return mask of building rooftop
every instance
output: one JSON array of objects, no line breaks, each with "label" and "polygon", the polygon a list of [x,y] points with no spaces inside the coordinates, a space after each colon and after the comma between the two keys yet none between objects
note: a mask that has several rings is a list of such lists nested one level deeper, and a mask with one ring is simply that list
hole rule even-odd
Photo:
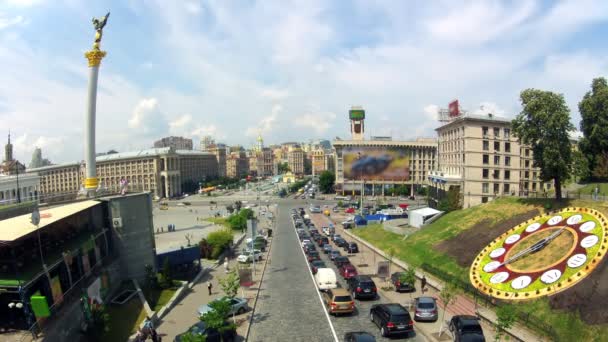
[{"label": "building rooftop", "polygon": [[467,114],[457,117],[450,121],[445,123],[439,127],[435,129],[437,131],[442,129],[451,125],[457,124],[466,121],[481,121],[499,123],[507,124],[511,124],[511,119],[510,119],[490,113],[484,114],[471,114],[467,113]]},{"label": "building rooftop", "polygon": [[391,141],[383,140],[335,140],[331,143],[335,146],[359,145],[362,146],[437,146],[437,139],[422,138],[420,139],[407,141],[389,140]]}]

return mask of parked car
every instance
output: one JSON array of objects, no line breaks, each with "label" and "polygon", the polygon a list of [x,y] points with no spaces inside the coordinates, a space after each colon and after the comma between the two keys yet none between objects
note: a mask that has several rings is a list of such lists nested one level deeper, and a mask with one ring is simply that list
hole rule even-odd
[{"label": "parked car", "polygon": [[357,243],[353,242],[351,242],[344,246],[344,249],[350,254],[358,253],[359,251]]},{"label": "parked car", "polygon": [[323,297],[324,301],[328,308],[328,313],[333,315],[344,313],[348,313],[352,314],[355,308],[355,304],[352,298],[346,290],[341,288],[337,288],[333,289],[330,289],[323,293]]},{"label": "parked car", "polygon": [[452,332],[454,341],[459,342],[485,342],[485,337],[484,337],[482,328],[479,323],[479,318],[475,316],[467,315],[457,315],[452,317],[449,324],[449,330]]},{"label": "parked car", "polygon": [[237,257],[237,261],[240,263],[250,263],[254,261],[258,261],[262,259],[262,255],[261,251],[257,250],[252,250],[244,252]]},{"label": "parked car", "polygon": [[315,273],[316,274],[318,269],[321,268],[325,268],[327,267],[323,260],[317,259],[318,260],[313,260],[310,264],[311,270],[314,276]]},{"label": "parked car", "polygon": [[330,268],[318,268],[315,277],[315,282],[320,291],[331,289],[338,288],[336,273]]},{"label": "parked car", "polygon": [[404,307],[396,303],[391,303],[389,304],[377,304],[372,306],[370,310],[370,320],[380,328],[380,332],[383,337],[399,334],[403,334],[413,332],[413,322],[409,313]]},{"label": "parked car", "polygon": [[312,262],[314,260],[320,260],[320,256],[318,251],[311,251],[307,254],[307,258],[308,262]]},{"label": "parked car", "polygon": [[410,284],[406,282],[401,281],[404,272],[396,272],[391,275],[391,282],[395,288],[396,293],[397,292],[413,292],[416,290],[414,284]]},{"label": "parked car", "polygon": [[350,292],[355,299],[364,298],[369,298],[373,299],[377,297],[377,289],[376,285],[373,280],[369,276],[365,275],[358,275],[353,277],[352,277],[347,280],[347,287]]},{"label": "parked car", "polygon": [[343,266],[345,264],[350,264],[350,261],[347,256],[336,256],[333,261],[337,268],[339,268]]},{"label": "parked car", "polygon": [[339,270],[340,275],[344,278],[347,279],[351,278],[358,275],[358,273],[355,267],[351,264],[344,264]]},{"label": "parked car", "polygon": [[183,333],[178,335],[174,338],[174,342],[180,342],[184,341],[184,335],[189,334],[196,336],[205,336],[205,342],[218,342],[222,341],[227,342],[231,342],[235,341],[237,335],[236,330],[236,326],[234,326],[227,321],[225,329],[222,329],[221,333],[216,329],[206,327],[206,323],[199,321],[188,329],[187,331]]},{"label": "parked car", "polygon": [[339,212],[339,207],[338,206],[334,206],[332,209],[332,211],[336,213]]},{"label": "parked car", "polygon": [[350,214],[355,213],[355,209],[351,207],[349,209],[348,207],[345,211],[345,213],[349,213]]},{"label": "parked car", "polygon": [[327,244],[323,246],[322,249],[325,254],[329,254],[332,250],[332,246],[329,244]]},{"label": "parked car", "polygon": [[339,247],[345,247],[343,246],[348,245],[348,242],[342,238],[339,238],[334,241],[334,244]]},{"label": "parked car", "polygon": [[419,321],[430,321],[435,322],[438,318],[438,313],[437,304],[435,298],[431,297],[419,297],[415,299],[414,311],[415,309],[414,320]]},{"label": "parked car", "polygon": [[[230,310],[228,313],[229,316],[235,314],[241,314],[247,311],[248,308],[247,299],[238,297],[232,298],[226,297],[222,297],[211,302],[223,300],[229,301],[230,306]],[[212,302],[200,306],[197,311],[199,316],[201,316],[204,314],[213,310],[209,304]]]},{"label": "parked car", "polygon": [[342,239],[341,235],[339,234],[335,234],[335,233],[331,235],[331,241],[334,242],[335,242],[336,239]]},{"label": "parked car", "polygon": [[347,342],[374,342],[376,341],[375,337],[371,334],[367,332],[362,331],[359,331],[355,332],[349,332],[345,333],[344,337],[344,341]]},{"label": "parked car", "polygon": [[312,242],[308,239],[303,239],[301,243],[303,249],[307,244],[311,243]]},{"label": "parked car", "polygon": [[321,236],[317,241],[319,246],[321,247],[325,245],[325,244],[329,244],[329,239],[326,237]]},{"label": "parked car", "polygon": [[332,250],[329,254],[329,256],[330,260],[334,261],[336,257],[341,256],[341,255],[340,251],[336,250]]}]

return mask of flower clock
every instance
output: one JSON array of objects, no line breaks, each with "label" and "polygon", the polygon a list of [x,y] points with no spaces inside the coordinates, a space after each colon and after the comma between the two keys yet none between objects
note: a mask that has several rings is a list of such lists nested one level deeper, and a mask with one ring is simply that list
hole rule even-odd
[{"label": "flower clock", "polygon": [[580,282],[598,266],[607,252],[608,238],[608,222],[605,216],[593,209],[571,207],[526,221],[511,229],[494,240],[480,252],[473,262],[470,272],[470,281],[480,291],[495,298],[511,300],[526,300],[554,294],[564,290]]}]

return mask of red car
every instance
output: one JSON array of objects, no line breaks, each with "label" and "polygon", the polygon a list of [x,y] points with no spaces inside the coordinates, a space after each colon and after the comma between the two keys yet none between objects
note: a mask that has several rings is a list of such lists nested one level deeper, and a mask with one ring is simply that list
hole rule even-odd
[{"label": "red car", "polygon": [[346,279],[348,279],[358,275],[358,273],[355,267],[351,264],[344,264],[339,270],[340,275]]},{"label": "red car", "polygon": [[345,211],[345,213],[349,213],[350,214],[355,213],[355,209],[353,208],[347,208]]}]

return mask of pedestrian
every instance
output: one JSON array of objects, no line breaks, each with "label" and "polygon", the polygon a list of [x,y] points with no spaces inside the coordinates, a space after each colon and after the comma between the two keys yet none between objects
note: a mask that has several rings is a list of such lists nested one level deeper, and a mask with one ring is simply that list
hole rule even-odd
[{"label": "pedestrian", "polygon": [[423,294],[426,290],[427,279],[426,278],[424,274],[423,275],[421,279],[421,290]]},{"label": "pedestrian", "polygon": [[208,290],[208,294],[211,295],[212,295],[212,285],[211,281],[209,281],[207,286]]},{"label": "pedestrian", "polygon": [[229,271],[229,266],[227,258],[226,259],[224,263],[225,274],[226,273],[230,272]]}]

